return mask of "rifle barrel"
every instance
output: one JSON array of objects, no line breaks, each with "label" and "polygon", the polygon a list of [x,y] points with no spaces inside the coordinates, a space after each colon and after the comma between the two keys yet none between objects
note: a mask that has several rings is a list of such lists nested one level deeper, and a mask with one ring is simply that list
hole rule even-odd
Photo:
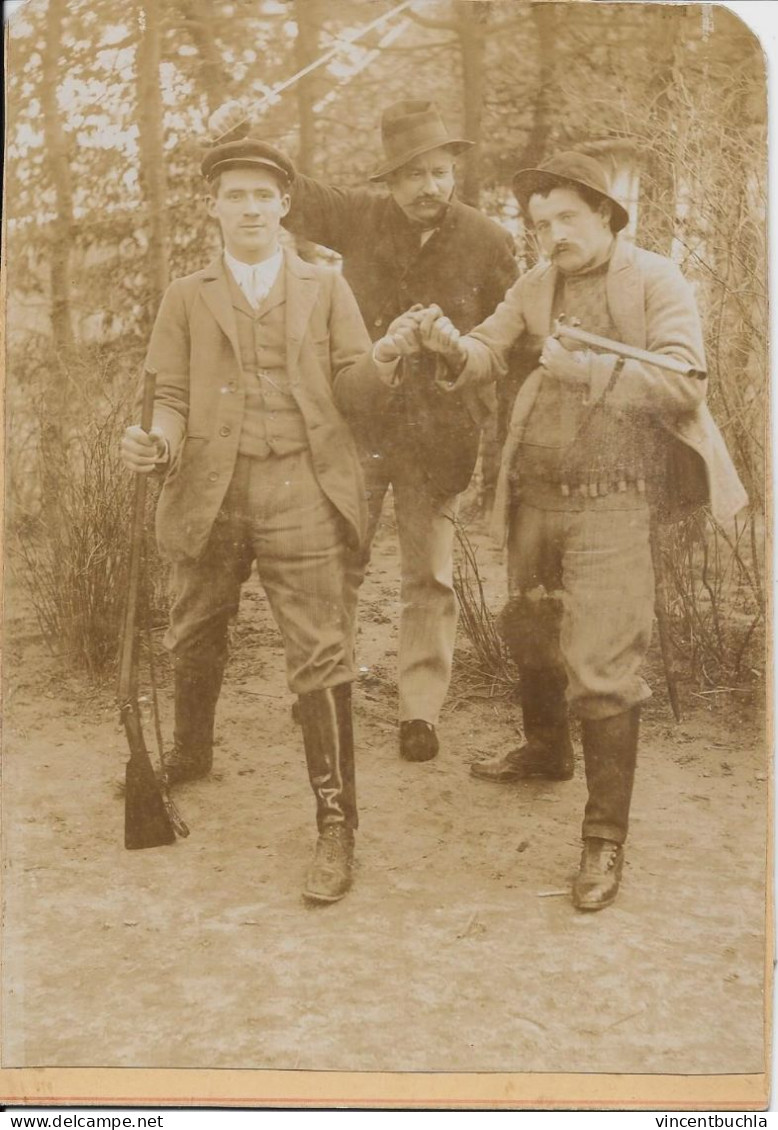
[{"label": "rifle barrel", "polygon": [[554,336],[568,338],[579,343],[615,354],[621,357],[646,363],[676,374],[700,380],[706,379],[707,373],[703,370],[698,370],[676,358],[627,345],[589,332],[563,322],[557,321]]},{"label": "rifle barrel", "polygon": [[[121,642],[118,687],[118,699],[121,709],[133,698],[136,691],[137,679],[137,618],[143,543],[147,482],[146,475],[137,473],[135,483],[134,509],[130,548],[130,557],[126,607]],[[152,424],[156,378],[155,370],[144,370],[141,427],[148,433]]]}]

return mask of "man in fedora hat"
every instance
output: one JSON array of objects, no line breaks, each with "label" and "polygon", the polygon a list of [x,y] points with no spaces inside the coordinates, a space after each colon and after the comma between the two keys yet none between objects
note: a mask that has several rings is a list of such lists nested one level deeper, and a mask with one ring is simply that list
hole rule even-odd
[{"label": "man in fedora hat", "polygon": [[315,797],[319,840],[303,892],[308,900],[325,903],[341,899],[350,885],[354,837],[357,825],[350,689],[354,675],[352,651],[343,606],[346,555],[364,542],[367,518],[358,452],[340,408],[353,409],[379,382],[363,322],[349,286],[337,272],[310,265],[279,245],[279,225],[288,211],[295,170],[287,156],[258,138],[247,136],[209,148],[200,166],[208,188],[207,211],[220,225],[224,250],[206,268],[173,282],[164,296],[151,336],[147,365],[157,371],[154,423],[148,435],[138,426],[128,428],[121,443],[124,463],[138,474],[161,468],[165,476],[157,511],[157,536],[162,553],[173,562],[173,602],[166,642],[175,660],[175,730],[173,750],[164,757],[165,776],[171,785],[205,776],[212,766],[215,711],[226,660],[228,626],[254,562],[284,640],[288,683],[298,700],[308,772]]},{"label": "man in fedora hat", "polygon": [[640,709],[651,693],[639,671],[650,641],[655,595],[650,537],[652,517],[666,520],[707,501],[717,519],[728,520],[748,500],[705,403],[706,381],[607,352],[584,351],[568,339],[569,349],[551,333],[557,316],[579,319],[583,329],[611,340],[673,358],[704,374],[703,338],[693,291],[672,261],[617,239],[629,216],[611,193],[603,168],[594,157],[567,151],[515,176],[514,190],[545,259],[514,284],[494,314],[462,340],[445,318],[423,315],[420,333],[428,348],[443,351],[463,388],[504,372],[507,352],[517,341],[534,351],[540,362],[517,394],[502,462],[494,513],[498,534],[508,540],[508,602],[501,616],[502,630],[520,672],[525,746],[472,765],[472,775],[491,782],[511,782],[534,776],[562,781],[574,776],[573,750],[568,724],[568,705],[580,716],[588,796],[582,830],[584,848],[572,898],[580,910],[598,910],[614,901],[619,888],[637,753]]},{"label": "man in fedora hat", "polygon": [[[455,159],[473,143],[449,133],[434,102],[405,99],[386,108],[381,125],[385,157],[369,180],[389,190],[383,195],[364,188],[338,188],[299,174],[295,181],[290,212],[284,223],[291,231],[342,254],[344,277],[349,281],[370,334],[385,361],[398,358],[398,335],[386,338],[388,330],[406,329],[404,355],[384,392],[365,410],[349,417],[363,455],[370,526],[364,549],[350,557],[346,598],[352,622],[355,617],[358,591],[367,568],[371,543],[389,485],[393,490],[401,559],[401,602],[399,656],[400,752],[409,761],[425,761],[438,751],[436,728],[450,678],[457,614],[453,580],[454,520],[458,494],[468,485],[476,462],[480,429],[489,412],[478,390],[447,397],[434,382],[441,361],[413,338],[414,318],[393,324],[408,308],[436,303],[461,331],[467,331],[492,312],[516,273],[510,234],[455,196]],[[234,103],[221,108],[212,120],[225,130],[245,128],[246,113]]]},{"label": "man in fedora hat", "polygon": [[[455,160],[473,143],[449,132],[434,101],[402,100],[384,110],[381,129],[384,157],[369,180],[388,189],[384,195],[360,188],[340,189],[303,176],[297,179],[287,228],[339,253],[369,332],[385,361],[398,356],[396,341],[385,337],[397,318],[414,305],[437,304],[463,333],[490,315],[516,274],[512,239],[504,229],[455,197]],[[453,553],[457,497],[468,485],[476,462],[480,430],[490,411],[477,391],[447,397],[434,382],[440,360],[417,342],[409,354],[406,348],[387,394],[351,422],[362,450],[369,514],[369,534],[365,551],[351,558],[348,596],[352,618],[356,613],[357,596],[369,559],[369,550],[388,488],[392,486],[400,552],[401,596],[398,662],[400,753],[408,761],[426,761],[438,752],[437,724],[450,679],[457,615],[453,578]]]}]

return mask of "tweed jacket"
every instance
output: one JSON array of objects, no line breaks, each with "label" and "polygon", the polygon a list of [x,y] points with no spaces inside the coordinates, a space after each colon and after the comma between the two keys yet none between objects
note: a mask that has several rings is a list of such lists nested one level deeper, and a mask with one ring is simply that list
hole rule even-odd
[{"label": "tweed jacket", "polygon": [[[709,503],[714,517],[725,522],[749,501],[722,438],[705,403],[707,381],[684,378],[637,361],[628,360],[611,388],[610,383],[616,361],[615,355],[602,354],[592,357],[588,401],[593,405],[605,394],[614,407],[625,406],[644,410],[674,438],[669,448],[668,497],[660,502],[659,517],[664,520],[676,519],[701,504]],[[674,357],[701,371],[705,369],[702,333],[694,295],[677,266],[667,259],[618,239],[609,266],[606,283],[609,310],[622,343]],[[457,385],[487,380],[505,371],[507,351],[519,337],[538,352],[551,330],[551,314],[558,268],[545,262],[532,269],[511,288],[494,314],[467,337],[468,360]],[[537,368],[522,386],[515,401],[499,475],[493,522],[494,533],[502,542],[506,536],[510,502],[510,477],[540,383],[544,378],[543,370]]]},{"label": "tweed jacket", "polygon": [[[298,175],[286,227],[302,236],[341,253],[344,273],[352,288],[373,341],[382,336],[391,322],[413,304],[437,303],[462,333],[468,331],[491,314],[517,274],[511,234],[477,210],[453,199],[438,230],[420,247],[419,232],[392,198],[366,189],[341,189]],[[365,446],[417,460],[432,482],[444,493],[455,493],[466,488],[476,461],[480,431],[491,401],[475,388],[449,398],[434,386],[435,356],[424,353],[421,358],[405,361],[402,385],[375,401],[371,411],[355,421],[355,431]]]},{"label": "tweed jacket", "polygon": [[[152,332],[146,364],[158,372],[153,423],[161,428],[170,446],[170,462],[157,509],[157,536],[161,551],[172,560],[196,558],[202,553],[236,467],[244,404],[237,328],[222,255],[204,269],[174,281],[166,291]],[[340,409],[352,410],[369,403],[379,386],[383,389],[370,353],[370,340],[349,287],[337,272],[305,263],[287,249],[284,254],[286,362],[291,391],[303,416],[316,477],[323,491],[343,517],[347,540],[355,546],[361,543],[366,533],[366,509],[360,462],[354,441]]]}]

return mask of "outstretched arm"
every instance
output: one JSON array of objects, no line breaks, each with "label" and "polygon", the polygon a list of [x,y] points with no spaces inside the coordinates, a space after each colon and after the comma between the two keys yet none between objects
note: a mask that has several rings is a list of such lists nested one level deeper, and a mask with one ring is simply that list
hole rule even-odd
[{"label": "outstretched arm", "polygon": [[284,226],[295,235],[330,248],[342,255],[347,255],[366,211],[373,198],[367,190],[335,187],[298,173],[292,191],[292,202],[290,211],[284,222]]},{"label": "outstretched arm", "polygon": [[467,386],[480,384],[496,379],[507,371],[508,356],[512,347],[524,331],[525,324],[521,294],[521,279],[509,290],[493,314],[468,334],[462,336],[438,307],[432,306],[426,311],[420,330],[421,342],[427,349],[441,354],[446,361],[450,376],[449,382],[439,382],[440,387],[450,391],[459,391]]},{"label": "outstretched arm", "polygon": [[[330,354],[333,387],[336,404],[343,414],[351,418],[378,415],[388,401],[394,381],[395,359],[383,360],[375,355],[380,342],[373,345],[350,287],[340,274],[333,272],[330,318]],[[412,350],[413,346],[409,337],[407,349]]]}]

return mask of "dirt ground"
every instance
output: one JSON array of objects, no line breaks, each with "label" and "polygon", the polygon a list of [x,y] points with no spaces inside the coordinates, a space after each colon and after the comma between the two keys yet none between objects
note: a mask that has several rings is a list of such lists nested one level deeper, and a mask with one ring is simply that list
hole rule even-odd
[{"label": "dirt ground", "polygon": [[[519,709],[509,698],[469,698],[461,665],[440,727],[442,754],[428,764],[409,765],[398,758],[394,681],[399,562],[391,530],[382,531],[364,592],[360,646],[361,679],[355,691],[360,827],[354,889],[342,903],[324,908],[306,908],[299,894],[315,836],[313,805],[284,678],[280,640],[255,581],[247,586],[220,710],[217,768],[210,779],[180,788],[175,795],[192,835],[170,847],[129,853],[123,849],[123,802],[117,790],[127,753],[109,688],[89,693],[48,655],[19,597],[8,597],[3,815],[5,872],[3,1066],[284,1068],[377,1071],[749,1073],[763,1071],[768,773],[759,705],[747,694],[685,695],[685,721],[675,725],[655,671],[655,697],[646,710],[624,880],[617,904],[593,916],[573,911],[568,892],[578,857],[584,786],[580,756],[574,782],[496,786],[469,778],[468,762],[518,741]],[[471,531],[492,608],[500,605],[504,567],[479,524]],[[170,695],[163,692],[164,723],[170,729]]]}]

